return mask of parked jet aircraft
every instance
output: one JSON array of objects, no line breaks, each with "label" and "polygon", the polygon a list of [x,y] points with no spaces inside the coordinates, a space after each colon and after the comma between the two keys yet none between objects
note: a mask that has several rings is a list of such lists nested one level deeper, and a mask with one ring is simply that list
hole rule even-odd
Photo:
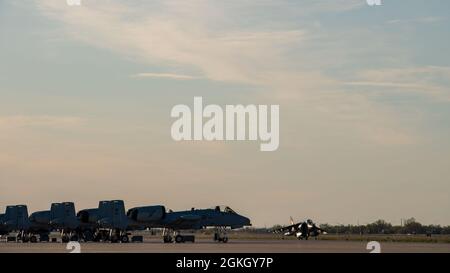
[{"label": "parked jet aircraft", "polygon": [[[119,228],[122,230],[126,230],[126,225],[118,227],[114,223],[115,219],[112,210],[116,208],[115,203],[119,203],[118,207],[122,206],[122,218],[126,220],[125,211],[123,205],[123,201],[101,201],[98,209],[93,209],[99,211],[95,216],[100,220],[82,224],[75,213],[75,207],[73,202],[53,203],[50,210],[33,212],[29,217],[26,205],[19,205],[7,206],[5,214],[2,215],[0,225],[0,233],[4,235],[14,233],[17,241],[28,242],[36,242],[39,234],[39,241],[49,241],[49,233],[52,231],[61,231],[61,238],[63,242],[76,241],[82,239],[85,241],[90,241],[94,239],[94,231],[99,236],[106,232],[106,228]],[[111,241],[115,241],[114,235]],[[111,210],[108,211],[108,204]],[[121,241],[127,241],[126,238]]]},{"label": "parked jet aircraft", "polygon": [[175,242],[179,243],[184,242],[187,237],[179,234],[179,230],[195,230],[210,227],[215,227],[216,231],[214,236],[214,240],[226,243],[228,240],[226,233],[226,226],[233,229],[251,225],[250,221],[248,218],[238,214],[229,207],[222,209],[218,206],[212,209],[196,209],[192,208],[191,210],[174,212],[170,211],[166,212],[165,206],[158,205],[152,206],[138,207],[128,210],[127,215],[130,220],[130,226],[143,226],[147,228],[163,228],[163,241],[168,243],[173,241],[171,233],[175,236]]},{"label": "parked jet aircraft", "polygon": [[26,205],[11,205],[6,207],[5,213],[2,217],[1,228],[3,234],[8,234],[12,232],[17,233],[18,240],[25,242],[31,241],[32,242],[37,242],[37,237],[32,235],[33,228],[28,218],[28,211]]},{"label": "parked jet aircraft", "polygon": [[275,233],[279,233],[284,232],[283,235],[286,236],[291,236],[295,235],[299,240],[303,240],[303,239],[307,240],[311,236],[317,238],[319,234],[326,233],[323,229],[319,228],[311,219],[306,220],[308,221],[295,223],[294,222],[291,216],[291,225],[277,229],[274,230]]},{"label": "parked jet aircraft", "polygon": [[124,201],[120,200],[112,200],[110,201],[100,201],[98,208],[92,209],[86,209],[79,211],[77,215],[80,221],[80,229],[85,239],[85,240],[104,241],[118,242],[119,241],[125,243],[129,242],[128,232],[127,234],[128,226],[128,219],[125,213]]},{"label": "parked jet aircraft", "polygon": [[[194,237],[179,234],[179,230],[194,230],[209,227],[216,227],[214,240],[224,242],[228,241],[225,231],[228,226],[233,229],[251,225],[249,219],[238,214],[228,207],[222,209],[218,206],[212,209],[192,209],[187,211],[167,212],[165,206],[151,206],[131,208],[126,214],[123,200],[113,200],[109,201],[100,201],[98,208],[80,210],[76,215],[75,206],[73,202],[52,203],[50,210],[38,211],[28,216],[27,205],[19,205],[7,206],[5,213],[0,215],[0,236],[12,233],[17,241],[28,242],[48,241],[50,232],[60,230],[62,242],[83,240],[92,241],[129,242],[129,231],[150,228],[164,228],[163,236],[164,242],[173,242],[173,235],[176,242],[180,243],[189,239],[193,241]],[[132,236],[131,241],[141,241],[143,236]]]},{"label": "parked jet aircraft", "polygon": [[52,231],[61,231],[61,238],[63,242],[75,241],[79,241],[79,228],[80,224],[76,216],[74,202],[63,202],[61,203],[52,203],[50,210],[40,211],[35,212],[31,214],[29,218],[30,222],[33,227],[33,230],[39,230],[40,241],[49,241],[48,233]]}]

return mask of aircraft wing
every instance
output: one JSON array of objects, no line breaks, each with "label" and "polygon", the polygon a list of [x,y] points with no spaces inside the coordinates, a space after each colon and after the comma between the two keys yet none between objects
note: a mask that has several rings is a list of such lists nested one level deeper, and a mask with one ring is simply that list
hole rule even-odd
[{"label": "aircraft wing", "polygon": [[302,223],[299,223],[291,225],[276,229],[273,230],[274,233],[279,233],[287,231],[291,231],[294,228],[296,228]]}]

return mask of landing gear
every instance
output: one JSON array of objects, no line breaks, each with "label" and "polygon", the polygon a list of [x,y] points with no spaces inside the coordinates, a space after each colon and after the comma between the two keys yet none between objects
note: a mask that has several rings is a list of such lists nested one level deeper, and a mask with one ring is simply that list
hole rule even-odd
[{"label": "landing gear", "polygon": [[76,231],[67,229],[67,230],[62,229],[61,232],[61,240],[63,243],[67,243],[71,241],[79,241],[80,237]]},{"label": "landing gear", "polygon": [[14,241],[18,242],[21,241],[22,243],[26,243],[30,242],[33,243],[37,243],[38,241],[38,236],[30,232],[21,231],[19,232],[13,236],[7,236],[7,241]]},{"label": "landing gear", "polygon": [[180,243],[184,242],[184,239],[182,235],[176,235],[175,240],[176,243]]},{"label": "landing gear", "polygon": [[124,231],[117,229],[111,229],[109,232],[109,239],[111,242],[112,243],[117,243],[119,242],[124,243],[128,243],[129,241],[128,233],[125,231]]},{"label": "landing gear", "polygon": [[228,237],[226,233],[226,228],[224,227],[217,227],[215,232],[214,235],[214,241],[218,242],[227,243],[228,241]]},{"label": "landing gear", "polygon": [[61,241],[64,243],[68,243],[70,240],[69,236],[65,234],[63,236],[62,234]]},{"label": "landing gear", "polygon": [[169,235],[165,235],[167,236],[163,236],[163,242],[166,243],[172,243],[173,241],[172,237]]},{"label": "landing gear", "polygon": [[104,233],[102,234],[107,236],[103,238],[103,241],[107,241],[108,240],[112,243],[128,243],[129,241],[128,233],[125,231],[118,229],[113,229],[109,230],[109,233]]},{"label": "landing gear", "polygon": [[29,242],[30,238],[29,238],[28,234],[23,234],[21,237],[22,242],[25,243]]},{"label": "landing gear", "polygon": [[33,236],[30,236],[30,242],[32,243],[36,243],[37,241],[37,237],[35,235],[31,235]]},{"label": "landing gear", "polygon": [[166,243],[172,243],[173,241],[173,239],[171,235],[170,234],[170,230],[165,228],[163,230],[163,242]]},{"label": "landing gear", "polygon": [[121,243],[128,243],[129,242],[129,238],[128,235],[124,234],[126,235],[122,235],[121,238]]},{"label": "landing gear", "polygon": [[92,231],[90,230],[86,230],[82,232],[82,236],[84,241],[87,242],[92,241],[94,240],[94,236]]},{"label": "landing gear", "polygon": [[107,241],[110,237],[109,238],[109,234],[107,230],[97,230],[95,233],[93,240],[94,242],[98,242],[102,241],[103,242]]},{"label": "landing gear", "polygon": [[74,234],[75,235],[70,236],[70,241],[78,241],[79,239],[78,235]]}]

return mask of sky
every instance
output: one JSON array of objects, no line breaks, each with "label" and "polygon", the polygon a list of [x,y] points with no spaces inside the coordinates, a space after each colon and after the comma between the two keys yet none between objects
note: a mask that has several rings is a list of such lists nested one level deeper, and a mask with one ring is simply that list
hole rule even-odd
[{"label": "sky", "polygon": [[[297,220],[312,219],[319,223],[342,224],[368,223],[381,218],[398,225],[402,219],[413,217],[425,224],[450,224],[450,23],[449,19],[450,1],[384,0],[382,6],[368,6],[365,0],[243,1],[138,1],[82,0],[80,6],[68,6],[64,0],[16,1],[0,0],[0,212],[6,205],[26,203],[31,211],[48,209],[51,202],[75,201],[77,209],[96,207],[99,200],[123,199],[127,207],[162,204],[174,210],[226,205],[251,218],[254,227],[288,223],[290,215]],[[203,96],[203,104],[255,104],[280,105],[280,146],[275,152],[260,152],[258,141],[175,142],[170,135],[172,107],[178,104],[193,105],[193,96]]]}]

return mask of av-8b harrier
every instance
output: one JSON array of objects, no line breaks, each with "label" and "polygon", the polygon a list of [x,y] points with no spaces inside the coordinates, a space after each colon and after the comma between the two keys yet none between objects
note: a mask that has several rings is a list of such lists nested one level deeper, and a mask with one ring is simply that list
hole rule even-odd
[{"label": "av-8b harrier", "polygon": [[171,211],[166,212],[165,207],[160,205],[152,206],[138,207],[128,210],[127,215],[131,221],[129,226],[142,226],[148,228],[163,228],[163,240],[166,244],[174,241],[180,243],[189,240],[193,241],[193,236],[188,236],[178,233],[182,230],[196,230],[211,227],[217,228],[214,235],[214,241],[226,243],[228,240],[226,233],[226,227],[233,229],[251,225],[249,218],[240,215],[234,211],[229,207],[224,207],[223,210],[220,206],[210,209],[194,209],[183,211],[179,211],[175,212]]},{"label": "av-8b harrier", "polygon": [[300,240],[304,240],[302,239],[308,240],[309,237],[313,237],[317,239],[320,233],[321,234],[326,234],[326,232],[315,224],[311,219],[306,220],[308,221],[294,223],[294,222],[291,216],[291,219],[290,217],[291,225],[280,228],[273,230],[273,232],[278,233],[283,233],[284,236],[295,236]]}]

